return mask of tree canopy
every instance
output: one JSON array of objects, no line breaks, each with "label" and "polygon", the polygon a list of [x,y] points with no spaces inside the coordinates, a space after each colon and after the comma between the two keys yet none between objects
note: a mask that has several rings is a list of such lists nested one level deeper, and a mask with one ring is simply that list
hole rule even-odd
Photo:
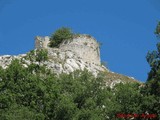
[{"label": "tree canopy", "polygon": [[[148,75],[148,79],[146,83],[123,83],[117,84],[112,88],[106,86],[106,80],[105,74],[101,73],[96,77],[86,70],[82,71],[78,70],[73,72],[69,74],[63,74],[57,75],[48,69],[40,63],[48,59],[47,51],[43,49],[38,50],[29,52],[25,59],[31,60],[31,64],[26,67],[23,66],[23,60],[19,60],[15,59],[6,69],[0,68],[0,119],[3,120],[100,120],[131,119],[131,118],[138,119],[147,119],[147,114],[152,114],[152,120],[154,117],[155,120],[160,119],[160,44],[158,41],[157,46],[157,50],[148,53],[146,58],[151,68],[151,70]],[[71,37],[71,36],[67,34],[72,32],[64,28],[54,33],[52,41],[57,39],[57,43],[53,44],[58,46],[60,42]],[[156,35],[159,35],[159,23],[156,29]],[[62,34],[65,33],[64,35],[69,37],[62,37],[58,38],[60,33]],[[34,64],[35,60],[39,62],[39,64]],[[63,31],[68,31],[66,33]]]},{"label": "tree canopy", "polygon": [[[72,73],[68,74],[61,74],[59,77],[55,74],[46,69],[41,66],[37,67],[37,65],[30,64],[26,69],[19,60],[14,60],[7,69],[0,68],[0,104],[0,118],[3,118],[4,120],[19,119],[25,120],[34,119],[40,120],[51,119],[59,120],[60,119],[68,120],[72,119],[79,120],[83,119],[88,120],[104,120],[108,119],[115,118],[116,113],[125,112],[133,112],[140,111],[140,106],[139,108],[140,101],[138,100],[141,96],[139,91],[136,86],[136,88],[132,87],[132,84],[126,85],[121,84],[113,89],[106,87],[104,79],[103,74],[99,74],[97,78],[96,78],[89,72],[87,70],[83,71],[76,71]],[[133,96],[131,97],[128,100],[128,96]],[[136,96],[137,100],[134,100]],[[123,104],[120,102],[124,102]]]},{"label": "tree canopy", "polygon": [[[157,45],[157,50],[151,51],[153,52],[148,52],[147,56],[146,57],[147,61],[149,64],[151,68],[150,72],[148,74],[148,78],[144,89],[146,90],[142,91],[148,96],[153,98],[151,103],[147,104],[150,105],[152,105],[152,109],[150,109],[150,113],[151,112],[155,113],[160,116],[160,42],[158,42]],[[156,32],[154,33],[157,35],[158,41],[160,38],[159,39],[160,32],[160,22],[159,22],[156,28]]]}]

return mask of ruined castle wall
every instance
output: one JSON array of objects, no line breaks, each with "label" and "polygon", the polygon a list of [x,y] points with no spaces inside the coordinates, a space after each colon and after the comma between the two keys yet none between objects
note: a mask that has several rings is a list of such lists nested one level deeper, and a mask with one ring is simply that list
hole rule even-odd
[{"label": "ruined castle wall", "polygon": [[35,48],[38,49],[46,48],[47,49],[48,48],[49,38],[48,36],[44,37],[40,37],[38,35],[35,39]]},{"label": "ruined castle wall", "polygon": [[71,41],[67,43],[64,42],[60,47],[61,51],[68,51],[66,50],[73,51],[76,55],[76,56],[80,57],[84,62],[100,65],[100,54],[99,45],[96,40],[92,37],[90,37],[87,35],[82,35],[78,37],[76,37]]},{"label": "ruined castle wall", "polygon": [[[76,36],[72,39],[74,40],[68,40],[63,42],[58,49],[59,52],[71,51],[72,52],[80,59],[82,59],[84,62],[94,64],[100,65],[100,54],[99,45],[97,41],[92,37],[88,35],[78,35],[80,36]],[[36,37],[35,46],[38,49],[45,48],[49,50],[49,54],[51,50],[52,54],[53,53],[55,49],[56,49],[57,52],[57,48],[51,48],[48,47],[49,39],[49,37]]]}]

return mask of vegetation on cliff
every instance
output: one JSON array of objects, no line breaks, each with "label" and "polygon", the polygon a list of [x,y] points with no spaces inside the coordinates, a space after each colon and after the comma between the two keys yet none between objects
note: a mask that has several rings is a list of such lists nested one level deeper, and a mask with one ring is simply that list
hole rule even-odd
[{"label": "vegetation on cliff", "polygon": [[[151,95],[155,97],[154,101],[157,101],[151,106],[153,106],[152,111],[153,112],[159,115],[160,117],[160,42],[158,42],[156,46],[157,46],[157,50],[151,51],[153,52],[148,52],[147,56],[146,57],[147,61],[149,64],[151,68],[150,72],[148,73],[148,77],[145,88],[144,93],[147,95]],[[160,37],[160,22],[159,22],[156,28],[156,29],[155,33],[159,41]]]},{"label": "vegetation on cliff", "polygon": [[73,33],[71,29],[69,28],[63,27],[57,30],[51,35],[50,40],[49,46],[52,47],[59,47],[60,43],[61,43],[65,40],[69,40],[73,38]]},{"label": "vegetation on cliff", "polygon": [[25,59],[29,60],[30,62],[37,61],[40,65],[40,63],[48,60],[48,51],[45,49],[38,49],[34,50],[31,50],[30,53],[29,51],[25,57]]},{"label": "vegetation on cliff", "polygon": [[146,111],[141,108],[141,106],[146,106],[140,101],[144,101],[144,98],[140,92],[139,85],[138,83],[132,84],[120,84],[112,89],[106,86],[103,74],[101,74],[96,78],[90,73],[87,70],[83,71],[76,71],[68,75],[66,74],[62,74],[58,77],[53,73],[41,66],[32,64],[26,68],[22,66],[18,60],[14,60],[6,70],[0,68],[0,116],[1,120],[14,120],[18,119],[23,120],[23,119],[28,120],[33,119],[42,120],[46,119],[65,120],[70,120],[72,119],[79,120],[83,119],[88,120],[101,120],[109,118],[115,118],[117,113],[142,113]]},{"label": "vegetation on cliff", "polygon": [[[150,118],[160,119],[160,52],[160,43],[157,43],[157,51],[149,52],[146,58],[151,67],[151,70],[148,75],[148,79],[146,83],[142,84],[136,82],[121,84],[123,83],[117,84],[112,88],[106,86],[107,77],[102,73],[98,74],[96,78],[91,73],[86,70],[82,71],[75,71],[69,74],[65,74],[63,73],[58,76],[49,70],[44,66],[40,65],[41,62],[47,60],[47,51],[43,50],[31,51],[26,57],[32,62],[26,67],[23,66],[23,62],[16,59],[5,69],[0,68],[0,119],[3,120],[100,120],[131,119],[131,118],[138,119],[145,119]],[[160,35],[159,29],[160,27],[158,23],[156,30],[156,35]],[[34,64],[33,60],[39,62],[39,64]],[[146,116],[149,114],[151,116]]]},{"label": "vegetation on cliff", "polygon": [[19,60],[14,60],[7,69],[0,68],[0,118],[3,120],[32,120],[53,120],[51,119],[60,120],[69,120],[73,119],[78,120],[97,120],[116,119],[118,114],[121,113],[125,114],[129,113],[131,114],[135,113],[139,114],[147,112],[154,113],[152,110],[157,101],[155,100],[155,96],[143,94],[142,90],[146,90],[138,83],[134,83],[118,84],[112,89],[106,86],[106,80],[104,74],[100,73],[96,79],[91,73],[86,70],[82,71],[76,71],[72,73],[68,74],[62,74],[58,76],[49,70],[44,67],[37,64],[30,64],[27,68],[23,66]]}]

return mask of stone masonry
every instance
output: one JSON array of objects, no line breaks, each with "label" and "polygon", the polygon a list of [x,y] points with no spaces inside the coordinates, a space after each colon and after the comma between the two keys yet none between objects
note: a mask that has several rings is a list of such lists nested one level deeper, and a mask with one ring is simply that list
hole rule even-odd
[{"label": "stone masonry", "polygon": [[[48,69],[49,69],[57,74],[66,73],[68,73],[67,74],[76,70],[82,70],[86,69],[96,76],[98,75],[98,73],[102,71],[107,73],[107,84],[113,86],[117,83],[124,81],[123,78],[126,79],[130,79],[132,82],[134,79],[120,75],[114,73],[108,70],[105,66],[101,65],[100,54],[99,44],[94,38],[89,35],[83,34],[85,35],[77,35],[71,40],[67,40],[60,44],[61,45],[57,48],[51,48],[48,46],[50,38],[48,36],[44,37],[37,36],[35,39],[35,51],[34,49],[35,53],[37,49],[47,49],[48,53],[48,60],[41,63],[40,65],[44,65]],[[26,58],[27,54],[22,54],[17,56],[11,55],[6,55],[0,56],[0,66],[4,69],[5,69],[11,64],[12,60],[17,59],[21,61],[23,61],[22,64],[25,68],[26,67],[32,63],[39,65],[39,64],[36,60],[31,62],[27,59]]]},{"label": "stone masonry", "polygon": [[100,55],[99,44],[94,38],[89,35],[85,35],[85,34],[83,35],[75,36],[73,39],[73,40],[64,41],[60,46],[58,49],[56,48],[49,48],[48,45],[49,41],[49,37],[48,36],[46,37],[36,37],[35,42],[35,47],[36,49],[40,49],[43,48],[48,49],[49,52],[53,52],[57,50],[61,52],[69,51],[73,53],[79,58],[83,60],[83,61],[87,63],[100,65]]}]

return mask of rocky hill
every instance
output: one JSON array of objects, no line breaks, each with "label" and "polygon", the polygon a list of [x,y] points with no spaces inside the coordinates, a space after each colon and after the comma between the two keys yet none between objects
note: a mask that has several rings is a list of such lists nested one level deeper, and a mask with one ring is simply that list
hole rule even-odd
[{"label": "rocky hill", "polygon": [[[35,39],[35,51],[38,49],[46,49],[48,52],[48,60],[41,63],[41,65],[44,65],[49,69],[58,74],[63,73],[68,73],[72,72],[76,70],[82,70],[86,69],[94,74],[96,77],[98,73],[101,72],[105,73],[107,83],[108,83],[113,86],[115,84],[121,82],[131,82],[136,81],[134,78],[125,76],[115,73],[114,73],[109,70],[104,66],[101,64],[100,55],[99,43],[94,38],[89,35],[75,35],[72,40],[64,41],[63,44],[62,42],[58,48],[50,48],[48,45],[49,41],[49,37],[41,37],[37,36]],[[27,65],[31,64],[31,60],[26,59],[26,57],[28,53],[25,54],[18,55],[16,56],[6,55],[0,56],[0,66],[5,69],[10,64],[12,60],[17,59],[21,60],[25,68]],[[36,61],[32,61],[36,64],[40,64]]]}]

